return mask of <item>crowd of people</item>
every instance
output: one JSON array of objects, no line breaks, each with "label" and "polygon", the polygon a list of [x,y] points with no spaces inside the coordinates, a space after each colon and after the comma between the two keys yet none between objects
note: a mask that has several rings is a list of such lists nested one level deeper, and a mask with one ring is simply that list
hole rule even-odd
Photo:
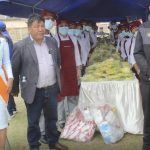
[{"label": "crowd of people", "polygon": [[112,23],[110,26],[111,32],[111,41],[116,47],[117,52],[119,52],[120,56],[123,61],[127,61],[131,66],[131,69],[135,75],[136,78],[140,80],[140,79],[139,75],[140,71],[138,64],[136,62],[134,55],[134,51],[136,39],[137,32],[139,27],[142,23],[141,21],[137,20],[130,22],[121,22],[119,25],[113,22]]},{"label": "crowd of people", "polygon": [[[21,95],[24,100],[26,108],[28,124],[27,133],[27,137],[30,150],[39,150],[42,142],[49,145],[49,149],[63,150],[67,150],[68,147],[59,143],[59,138],[61,130],[65,127],[66,118],[78,103],[79,90],[80,86],[80,77],[84,75],[86,66],[90,55],[93,51],[97,44],[96,29],[97,29],[96,24],[91,21],[85,20],[81,20],[80,22],[76,22],[66,19],[57,19],[57,15],[53,12],[45,10],[38,14],[33,14],[29,16],[27,23],[29,33],[28,37],[18,42],[13,45],[12,41],[6,29],[6,25],[2,22],[5,27],[1,29],[0,48],[0,61],[1,65],[0,72],[0,77],[2,77],[1,83],[3,83],[3,90],[5,85],[7,87],[3,93],[0,92],[0,150],[5,150],[5,145],[7,132],[6,132],[10,116],[13,116],[16,111],[16,108],[13,96],[17,96],[21,90]],[[55,24],[56,26],[56,35],[51,34],[51,30]],[[3,97],[4,92],[6,97]]]},{"label": "crowd of people", "polygon": [[[2,22],[0,22],[0,150],[4,150],[7,134],[8,123],[11,115],[12,117],[17,110],[14,101],[14,96],[18,96],[20,91],[26,107],[28,124],[27,131],[27,137],[30,150],[39,150],[41,143],[48,144],[49,149],[62,150],[67,150],[68,147],[59,143],[59,138],[61,130],[64,128],[67,116],[69,115],[78,103],[80,84],[80,77],[84,75],[88,61],[97,44],[97,28],[96,23],[88,20],[82,20],[78,22],[66,19],[58,19],[56,13],[45,10],[38,14],[33,14],[29,16],[27,23],[29,34],[27,37],[16,43],[14,45],[6,29],[6,25]],[[150,30],[150,26],[149,22],[142,25],[140,21],[137,20],[129,23],[125,22],[118,25],[113,21],[110,26],[111,34],[111,41],[117,48],[123,61],[128,61],[133,71],[140,82],[141,93],[143,102],[144,114],[144,139],[143,150],[150,150],[150,129],[149,120],[150,115],[149,106],[150,73],[149,68],[150,63],[149,59],[150,55],[149,50]],[[56,35],[52,34],[51,29],[56,25]]]}]

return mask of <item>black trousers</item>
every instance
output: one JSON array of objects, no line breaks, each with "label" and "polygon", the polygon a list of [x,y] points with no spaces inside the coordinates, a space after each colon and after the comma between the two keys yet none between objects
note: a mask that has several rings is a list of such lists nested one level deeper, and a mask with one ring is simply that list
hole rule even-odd
[{"label": "black trousers", "polygon": [[150,84],[144,83],[146,82],[141,82],[140,84],[140,88],[141,92],[143,105],[144,119],[144,130],[143,145],[143,149],[141,150],[150,150]]}]

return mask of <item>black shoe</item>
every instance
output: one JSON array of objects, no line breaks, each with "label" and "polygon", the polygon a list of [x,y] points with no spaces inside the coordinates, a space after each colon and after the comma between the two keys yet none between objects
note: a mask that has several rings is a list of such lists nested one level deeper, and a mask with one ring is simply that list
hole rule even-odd
[{"label": "black shoe", "polygon": [[38,148],[30,148],[30,150],[41,150]]},{"label": "black shoe", "polygon": [[46,135],[41,135],[41,137],[39,141],[44,144],[48,144],[48,141]]},{"label": "black shoe", "polygon": [[57,144],[51,145],[49,147],[50,150],[52,149],[55,150],[68,150],[68,147],[59,143],[55,143]]},{"label": "black shoe", "polygon": [[33,146],[34,145],[30,146],[29,145],[29,150],[40,150],[41,143],[38,142],[37,144]]}]

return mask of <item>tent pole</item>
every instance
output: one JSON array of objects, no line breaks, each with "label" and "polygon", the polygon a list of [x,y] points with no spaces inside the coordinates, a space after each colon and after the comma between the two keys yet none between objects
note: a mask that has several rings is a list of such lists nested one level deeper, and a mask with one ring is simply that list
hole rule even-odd
[{"label": "tent pole", "polygon": [[[33,15],[35,12],[35,8],[38,8],[35,6],[37,6],[43,2],[45,0],[41,0],[34,5],[32,7]],[[41,8],[41,10],[42,10],[42,9]]]},{"label": "tent pole", "polygon": [[[33,9],[44,10],[39,8],[38,7],[37,9],[36,4],[33,6],[28,5],[16,2],[11,1],[11,2],[9,3],[18,5],[28,7]],[[45,0],[40,0],[43,1]],[[35,8],[33,8],[33,7],[34,7]]]},{"label": "tent pole", "polygon": [[42,3],[44,0],[41,0],[34,5],[32,6],[35,7]]},{"label": "tent pole", "polygon": [[32,8],[32,6],[23,4],[21,3],[11,1],[10,3],[22,6],[28,7]]}]

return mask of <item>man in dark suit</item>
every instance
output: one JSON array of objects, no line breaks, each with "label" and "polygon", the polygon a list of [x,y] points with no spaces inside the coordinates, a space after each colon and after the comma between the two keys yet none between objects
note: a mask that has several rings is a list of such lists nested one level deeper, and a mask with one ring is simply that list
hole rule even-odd
[{"label": "man in dark suit", "polygon": [[134,55],[136,62],[139,67],[140,84],[140,88],[141,92],[143,105],[144,119],[144,128],[143,135],[144,133],[143,142],[143,146],[142,150],[150,150],[150,21],[144,23],[139,27],[138,32],[136,38],[135,46],[134,51]]},{"label": "man in dark suit", "polygon": [[39,150],[40,142],[39,144],[40,135],[41,137],[39,126],[39,119],[41,114],[42,108],[43,110],[45,119],[45,123],[46,135],[48,140],[48,144],[50,149],[63,150],[69,149],[58,142],[59,136],[56,125],[57,119],[57,103],[56,98],[59,92],[59,78],[60,80],[59,73],[60,63],[58,47],[56,42],[54,38],[48,37],[44,37],[45,31],[44,20],[39,14],[34,14],[29,17],[28,21],[28,25],[29,35],[28,37],[20,41],[14,45],[14,52],[12,60],[12,64],[14,77],[14,84],[12,92],[17,96],[19,92],[19,80],[21,87],[21,95],[25,102],[26,107],[27,111],[28,127],[27,136],[29,145],[31,150]]}]

